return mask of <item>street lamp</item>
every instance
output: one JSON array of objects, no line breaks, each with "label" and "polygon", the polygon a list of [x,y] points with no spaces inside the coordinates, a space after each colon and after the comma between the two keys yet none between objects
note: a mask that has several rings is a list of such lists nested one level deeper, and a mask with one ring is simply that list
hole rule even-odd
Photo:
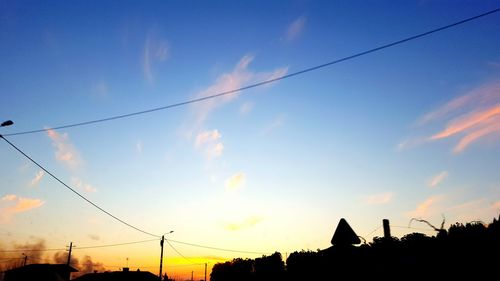
[{"label": "street lamp", "polygon": [[167,233],[168,234],[175,232],[172,230],[171,231],[166,233],[162,235],[160,243],[161,249],[160,265],[159,274],[159,279],[162,280],[162,271],[163,257],[163,253],[164,239],[165,241],[164,237]]},{"label": "street lamp", "polygon": [[7,120],[7,121],[2,122],[0,126],[3,127],[12,125],[15,123],[11,120]]}]

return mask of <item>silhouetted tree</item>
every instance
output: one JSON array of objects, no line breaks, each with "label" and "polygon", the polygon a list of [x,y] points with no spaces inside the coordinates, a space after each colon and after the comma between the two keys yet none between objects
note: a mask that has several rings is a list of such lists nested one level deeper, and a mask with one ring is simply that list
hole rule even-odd
[{"label": "silhouetted tree", "polygon": [[284,280],[285,269],[285,265],[279,252],[275,252],[275,253],[269,256],[264,256],[260,258],[255,258],[254,269],[256,280],[260,280],[269,281],[274,280],[278,281],[280,280]]},{"label": "silhouetted tree", "polygon": [[223,263],[218,263],[214,265],[210,278],[211,281],[230,281],[234,280],[249,281],[253,280],[253,266],[254,262],[250,259],[245,259],[237,258],[230,261]]},{"label": "silhouetted tree", "polygon": [[433,226],[425,220],[416,220],[428,224],[436,230],[436,236],[430,236],[420,233],[410,233],[399,239],[395,237],[386,238],[374,237],[372,242],[358,247],[350,245],[335,245],[324,250],[312,251],[297,251],[289,254],[285,267],[280,253],[277,252],[269,256],[263,256],[254,260],[248,259],[234,259],[229,262],[215,264],[211,276],[211,281],[277,281],[286,280],[290,281],[317,280],[363,280],[376,277],[386,280],[470,280],[497,279],[489,269],[498,267],[500,248],[500,217],[494,219],[489,225],[476,221],[464,224],[458,223],[451,225],[448,230],[444,229],[444,220],[439,228]]}]

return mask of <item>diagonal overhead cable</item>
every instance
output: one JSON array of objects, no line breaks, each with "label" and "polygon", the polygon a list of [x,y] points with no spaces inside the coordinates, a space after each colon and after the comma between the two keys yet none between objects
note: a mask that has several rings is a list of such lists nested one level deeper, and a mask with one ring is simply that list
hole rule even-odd
[{"label": "diagonal overhead cable", "polygon": [[57,181],[78,196],[102,212],[121,223],[137,231],[141,232],[150,236],[160,238],[160,236],[151,233],[141,229],[115,216],[87,198],[64,182],[41,165],[12,143],[0,134],[0,138],[4,139],[7,143],[38,167],[48,174]]},{"label": "diagonal overhead cable", "polygon": [[258,252],[246,251],[238,250],[223,248],[209,246],[191,243],[173,240],[171,239],[164,239],[167,241],[190,246],[195,247],[209,249],[221,251],[231,252],[238,253],[254,254],[265,255],[271,254],[272,253]]},{"label": "diagonal overhead cable", "polygon": [[348,56],[335,60],[301,70],[278,77],[266,80],[231,90],[222,92],[204,97],[184,101],[164,106],[144,110],[135,112],[98,119],[63,125],[50,128],[46,128],[5,134],[5,136],[9,136],[29,134],[43,132],[50,130],[56,130],[68,128],[88,125],[120,119],[169,109],[216,98],[227,95],[254,88],[310,72],[349,60],[395,46],[451,28],[486,16],[499,12],[500,8],[498,8],[481,14],[471,17],[431,30],[396,41]]}]

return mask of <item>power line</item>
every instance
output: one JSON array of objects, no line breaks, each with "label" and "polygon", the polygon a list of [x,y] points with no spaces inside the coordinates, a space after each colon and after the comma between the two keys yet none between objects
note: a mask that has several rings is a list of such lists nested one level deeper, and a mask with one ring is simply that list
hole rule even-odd
[{"label": "power line", "polygon": [[229,252],[240,253],[255,254],[264,255],[271,254],[269,253],[259,252],[247,251],[237,250],[222,248],[215,247],[197,244],[179,241],[174,240],[170,239],[166,239],[164,240],[176,243],[196,247],[209,249],[216,250]]},{"label": "power line", "polygon": [[78,196],[99,210],[104,213],[121,223],[131,228],[148,235],[159,238],[161,237],[151,233],[132,225],[117,217],[105,210],[72,188],[53,174],[40,164],[34,160],[20,149],[4,137],[5,136],[0,135],[0,138],[4,139],[7,143],[37,166],[44,171],[61,184]]},{"label": "power line", "polygon": [[288,74],[279,77],[266,80],[231,90],[222,92],[204,97],[189,100],[164,106],[144,110],[135,112],[98,119],[48,128],[25,131],[15,133],[5,134],[5,136],[9,136],[29,134],[43,132],[50,130],[56,130],[87,125],[121,119],[154,112],[169,109],[203,101],[231,94],[265,85],[282,80],[290,78],[346,61],[398,45],[448,29],[492,14],[500,11],[500,7],[481,14],[458,21],[438,28],[386,44],[364,51],[329,62],[311,67]]},{"label": "power line", "polygon": [[143,243],[155,241],[158,241],[158,239],[151,239],[149,240],[145,240],[139,241],[129,242],[114,244],[101,245],[91,246],[85,246],[83,247],[75,246],[74,250],[89,249],[98,248],[111,247],[127,245]]},{"label": "power line", "polygon": [[367,237],[372,234],[374,233],[382,227],[384,225],[381,225],[379,226],[375,229],[366,235],[365,236]]},{"label": "power line", "polygon": [[[146,240],[129,242],[113,244],[100,245],[90,246],[86,246],[80,247],[74,246],[73,250],[91,249],[96,248],[112,247],[119,246],[127,245],[157,241],[157,239],[149,239],[151,240]],[[0,250],[0,252],[30,252],[37,251],[37,252],[44,251],[63,251],[67,249],[63,248],[59,248],[55,249],[25,249],[5,250]]]},{"label": "power line", "polygon": [[[97,263],[81,263],[81,265],[94,265],[92,266],[98,265],[102,266],[106,268],[106,267],[117,268],[121,268],[125,266],[121,265],[109,265]],[[179,267],[196,266],[200,266],[206,264],[204,263],[196,263],[194,264],[175,264],[171,265],[165,264],[165,266],[172,267]],[[148,265],[144,266],[136,265],[132,265],[128,267],[131,268],[140,268],[138,269],[147,268],[156,268],[159,266],[157,265]]]},{"label": "power line", "polygon": [[180,256],[189,262],[193,264],[194,264],[191,260],[186,257],[181,253],[167,240],[166,239],[167,244]]},{"label": "power line", "polygon": [[418,228],[406,226],[391,225],[391,227],[402,228],[417,230],[424,231],[434,232],[437,231],[432,229]]}]

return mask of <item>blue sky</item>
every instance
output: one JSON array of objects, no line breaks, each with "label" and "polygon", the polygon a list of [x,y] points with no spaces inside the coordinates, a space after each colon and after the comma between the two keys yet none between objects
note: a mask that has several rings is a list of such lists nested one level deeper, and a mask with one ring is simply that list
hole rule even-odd
[{"label": "blue sky", "polygon": [[[412,217],[422,217],[439,226],[443,214],[448,223],[476,220],[489,221],[500,212],[499,138],[500,134],[500,34],[498,13],[413,41],[292,78],[217,99],[115,121],[42,133],[13,136],[7,138],[68,184],[111,213],[132,224],[158,235],[173,229],[171,239],[223,248],[265,252],[327,248],[338,220],[344,216],[358,234],[370,240],[385,217],[396,226],[407,226]],[[13,119],[15,126],[1,128],[3,134],[63,125],[134,112],[198,98],[302,70],[411,36],[497,8],[498,1],[287,1],[221,1],[211,2],[149,1],[16,2],[0,1],[0,110],[2,120]],[[0,148],[1,246],[26,243],[30,236],[44,240],[48,248],[61,248],[72,240],[82,245],[110,244],[151,238],[116,222],[70,192],[5,144]],[[123,263],[125,255],[134,256],[137,267],[155,263],[158,253],[157,246],[88,253],[93,259],[108,264]],[[200,262],[244,255],[178,245],[181,254]],[[167,264],[188,262],[169,250]],[[394,227],[393,233],[399,237],[414,230]]]}]

